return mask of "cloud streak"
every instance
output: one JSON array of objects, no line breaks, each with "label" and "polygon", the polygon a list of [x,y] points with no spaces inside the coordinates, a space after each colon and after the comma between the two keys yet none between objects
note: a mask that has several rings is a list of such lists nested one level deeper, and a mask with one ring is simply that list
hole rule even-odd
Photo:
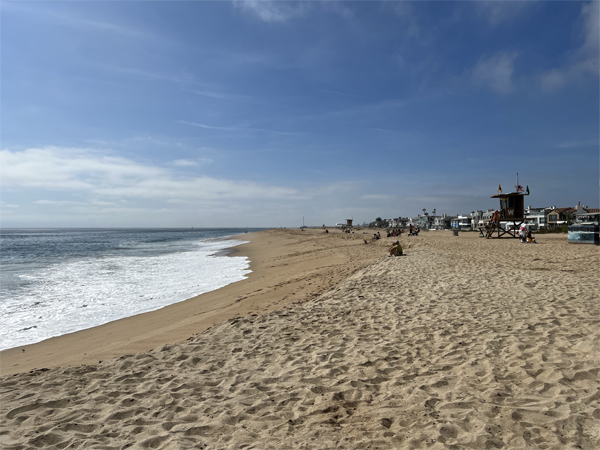
[{"label": "cloud streak", "polygon": [[518,55],[516,52],[501,52],[489,57],[485,56],[480,58],[472,73],[472,77],[476,84],[490,88],[500,94],[507,94],[513,91],[513,83],[512,79],[514,70],[514,62]]},{"label": "cloud streak", "polygon": [[37,7],[21,3],[12,2],[2,4],[2,9],[7,12],[13,12],[35,17],[47,22],[63,26],[68,26],[87,31],[93,30],[111,33],[126,37],[130,37],[142,39],[156,39],[155,35],[136,30],[129,25],[124,25],[112,22],[96,20],[92,20],[80,17],[75,14],[62,11],[58,12],[54,10]]},{"label": "cloud streak", "polygon": [[582,44],[573,54],[569,62],[566,63],[564,67],[554,68],[544,73],[540,77],[540,87],[546,91],[553,91],[563,88],[567,85],[576,82],[586,75],[592,74],[596,76],[600,75],[599,45],[600,35],[600,3],[596,1],[588,3],[583,3],[580,15],[580,25],[578,29]]},{"label": "cloud streak", "polygon": [[303,134],[298,132],[285,132],[267,129],[258,128],[241,126],[216,126],[208,125],[200,123],[187,121],[175,121],[178,123],[182,124],[196,127],[211,130],[223,131],[236,132],[262,132],[275,134],[282,135],[298,135]]},{"label": "cloud streak", "polygon": [[120,199],[135,198],[165,200],[279,199],[300,198],[303,197],[295,189],[241,180],[219,179],[206,176],[184,177],[172,170],[139,163],[120,157],[108,156],[84,149],[66,149],[54,147],[45,147],[16,152],[5,150],[0,152],[2,186],[6,188],[35,189],[46,191],[69,191],[73,193],[90,195],[104,199]]},{"label": "cloud streak", "polygon": [[310,8],[310,4],[306,2],[298,2],[284,1],[278,2],[259,0],[234,0],[234,5],[241,10],[249,13],[268,23],[283,23],[295,18],[303,16]]}]

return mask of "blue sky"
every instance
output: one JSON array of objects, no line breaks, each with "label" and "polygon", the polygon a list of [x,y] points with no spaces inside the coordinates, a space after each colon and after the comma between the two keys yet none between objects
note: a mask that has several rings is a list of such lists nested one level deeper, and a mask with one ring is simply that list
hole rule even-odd
[{"label": "blue sky", "polygon": [[332,224],[350,217],[360,222],[382,217],[415,216],[425,209],[450,214],[497,207],[494,195],[500,183],[505,192],[512,190],[517,178],[532,191],[525,204],[540,206],[599,205],[599,2],[331,2],[327,1],[47,2],[1,2],[1,37],[1,223],[3,227],[87,227],[290,226]]}]

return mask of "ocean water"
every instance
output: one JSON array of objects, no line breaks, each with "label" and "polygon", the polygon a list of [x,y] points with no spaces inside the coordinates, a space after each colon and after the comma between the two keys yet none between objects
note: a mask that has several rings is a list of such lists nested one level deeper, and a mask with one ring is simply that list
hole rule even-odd
[{"label": "ocean water", "polygon": [[224,238],[245,233],[245,229],[6,229],[0,231],[0,349],[11,348],[103,324],[114,320],[157,309],[227,285],[245,278],[250,271],[248,258],[224,256],[222,251],[245,242]]}]

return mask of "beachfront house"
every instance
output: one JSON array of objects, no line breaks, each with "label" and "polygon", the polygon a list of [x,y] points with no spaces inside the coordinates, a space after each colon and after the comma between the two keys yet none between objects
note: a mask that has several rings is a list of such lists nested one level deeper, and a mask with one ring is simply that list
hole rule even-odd
[{"label": "beachfront house", "polygon": [[495,210],[493,209],[488,209],[484,212],[482,212],[481,216],[478,221],[477,223],[477,227],[476,228],[482,227],[489,223],[491,220],[494,214]]},{"label": "beachfront house", "polygon": [[471,228],[473,231],[477,230],[481,223],[484,212],[480,210],[476,210],[471,212]]},{"label": "beachfront house", "polygon": [[471,229],[471,225],[472,219],[469,215],[458,214],[457,216],[451,218],[451,227],[454,229],[460,229],[462,230],[467,229]]},{"label": "beachfront house", "polygon": [[395,218],[393,219],[384,219],[387,223],[387,228],[395,228],[400,226],[399,223],[399,219]]},{"label": "beachfront house", "polygon": [[591,222],[592,223],[599,224],[600,209],[590,208],[587,206],[582,206],[580,203],[575,209],[572,215],[575,217],[575,223],[587,223]]},{"label": "beachfront house", "polygon": [[447,229],[451,227],[450,218],[445,214],[440,215],[442,216],[430,216],[431,220],[431,228],[439,230]]},{"label": "beachfront house", "polygon": [[555,206],[549,207],[551,208],[546,208],[545,212],[546,216],[546,223],[548,228],[553,228],[565,224],[570,220],[572,220],[572,215],[575,211],[575,208],[563,207],[565,208],[558,208]]},{"label": "beachfront house", "polygon": [[417,226],[421,229],[425,229],[428,228],[427,224],[427,220],[426,216],[422,216],[421,215],[412,218],[408,218],[408,219],[405,226],[414,225],[412,226]]},{"label": "beachfront house", "polygon": [[545,212],[547,208],[534,208],[529,205],[525,210],[525,217],[531,230],[545,229],[547,225],[546,220],[546,216]]}]

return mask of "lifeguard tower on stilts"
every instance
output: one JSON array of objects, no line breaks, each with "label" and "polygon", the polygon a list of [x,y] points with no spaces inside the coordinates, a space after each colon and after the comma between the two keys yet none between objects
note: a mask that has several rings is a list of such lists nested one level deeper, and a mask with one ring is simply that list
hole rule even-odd
[{"label": "lifeguard tower on stilts", "polygon": [[526,220],[524,216],[524,196],[529,194],[529,187],[526,192],[518,182],[518,173],[517,178],[516,192],[503,194],[499,185],[499,194],[491,196],[490,198],[500,198],[500,209],[495,212],[491,220],[484,225],[479,227],[481,234],[487,238],[499,238],[506,237],[519,238],[519,230],[521,226]]}]

